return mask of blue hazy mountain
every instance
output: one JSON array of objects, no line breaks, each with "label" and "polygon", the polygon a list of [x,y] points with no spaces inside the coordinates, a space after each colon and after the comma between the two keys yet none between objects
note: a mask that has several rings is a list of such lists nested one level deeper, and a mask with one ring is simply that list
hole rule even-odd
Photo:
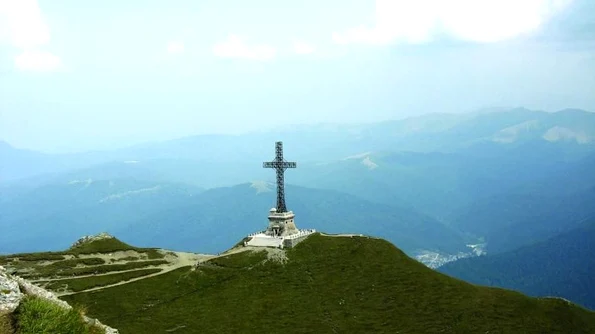
[{"label": "blue hazy mountain", "polygon": [[452,212],[459,212],[479,201],[484,201],[488,207],[492,197],[514,193],[521,191],[530,196],[550,193],[559,195],[558,190],[568,194],[587,189],[590,181],[595,179],[591,170],[595,167],[593,155],[585,157],[587,151],[576,158],[569,159],[564,153],[568,150],[562,145],[553,143],[532,141],[517,145],[502,145],[495,143],[478,144],[474,149],[467,149],[452,153],[435,152],[431,153],[409,152],[367,152],[331,162],[301,166],[303,171],[295,176],[297,183],[307,186],[335,189],[371,200],[389,204],[397,202],[413,206],[419,211],[429,214],[438,219],[449,223],[459,218]]},{"label": "blue hazy mountain", "polygon": [[[225,250],[248,234],[266,228],[268,211],[275,202],[274,185],[262,182],[202,191],[196,188],[174,184],[159,184],[128,179],[101,181],[84,180],[59,185],[45,186],[0,202],[1,218],[0,227],[4,232],[0,238],[0,252],[16,252],[63,248],[80,235],[106,231],[122,236],[123,240],[145,246],[164,247],[186,251],[219,252]],[[374,203],[335,191],[289,186],[287,190],[288,204],[297,214],[298,224],[304,228],[314,228],[331,233],[348,232],[382,236],[400,245],[409,252],[423,249],[454,253],[465,250],[465,240],[456,232],[429,217],[407,208]]]},{"label": "blue hazy mountain", "polygon": [[478,198],[471,204],[453,211],[448,220],[459,229],[476,236],[484,237],[488,243],[488,252],[500,252],[515,249],[525,244],[546,239],[576,227],[576,223],[595,215],[595,184],[595,154],[579,161],[553,171],[546,176],[518,186],[506,192],[482,198]]},{"label": "blue hazy mountain", "polygon": [[84,235],[113,229],[129,222],[133,219],[154,215],[162,210],[176,205],[201,192],[201,188],[171,183],[159,183],[123,178],[102,181],[88,180],[75,180],[47,185],[32,189],[19,190],[14,187],[4,187],[1,192],[0,207],[0,252],[11,252],[38,251],[45,249],[56,249],[68,247],[71,242]]},{"label": "blue hazy mountain", "polygon": [[[197,251],[222,251],[249,233],[262,230],[267,226],[267,212],[275,202],[274,185],[262,182],[208,190],[192,198],[191,202],[153,216],[144,218],[124,229],[114,231],[126,241],[151,245],[160,245],[174,249],[187,249]],[[335,191],[300,187],[289,185],[286,190],[289,209],[296,212],[296,222],[300,228],[313,228],[329,233],[362,233],[386,238],[410,253],[422,249],[426,249],[454,253],[465,250],[465,241],[460,234],[429,217],[404,207],[390,206],[371,202],[346,194]]]},{"label": "blue hazy mountain", "polygon": [[[250,162],[272,159],[272,142],[282,139],[286,146],[288,157],[303,163],[332,161],[364,152],[399,152],[403,151],[422,152],[457,152],[463,150],[484,151],[486,143],[504,147],[514,147],[528,142],[551,143],[558,145],[564,158],[576,158],[592,150],[595,145],[595,113],[572,109],[549,113],[518,108],[497,111],[489,110],[467,114],[431,114],[402,120],[365,124],[327,124],[295,126],[241,135],[203,135],[162,142],[137,145],[112,151],[99,151],[75,154],[50,155],[15,149],[6,144],[0,145],[0,159],[3,163],[0,173],[2,182],[30,177],[45,173],[62,172],[110,162],[160,160],[180,160],[220,166],[236,166]],[[224,184],[200,185],[216,187]]]},{"label": "blue hazy mountain", "polygon": [[595,250],[595,218],[588,221],[583,221],[580,226],[547,240],[504,253],[464,259],[449,263],[439,268],[441,272],[467,281],[476,284],[500,287],[517,290],[532,296],[556,296],[563,297],[589,308],[595,309],[595,287],[594,283],[595,261],[592,255]]}]

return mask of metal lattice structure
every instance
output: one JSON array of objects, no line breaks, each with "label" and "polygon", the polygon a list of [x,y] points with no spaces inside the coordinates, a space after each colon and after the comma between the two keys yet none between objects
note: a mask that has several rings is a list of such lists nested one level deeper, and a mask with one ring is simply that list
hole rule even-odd
[{"label": "metal lattice structure", "polygon": [[283,143],[279,141],[280,142],[276,142],[275,150],[276,154],[275,160],[268,162],[264,162],[263,165],[264,168],[272,168],[276,170],[277,196],[277,204],[276,209],[278,213],[282,213],[287,212],[285,201],[284,184],[284,173],[286,169],[291,168],[297,168],[297,162],[288,162],[284,160],[283,155]]}]

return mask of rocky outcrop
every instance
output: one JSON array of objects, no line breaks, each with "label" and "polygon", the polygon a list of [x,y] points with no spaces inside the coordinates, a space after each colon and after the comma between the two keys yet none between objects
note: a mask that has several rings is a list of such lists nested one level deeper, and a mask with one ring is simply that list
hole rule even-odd
[{"label": "rocky outcrop", "polygon": [[20,291],[18,282],[11,278],[5,271],[4,267],[0,266],[0,314],[11,313],[17,308],[21,301],[24,295]]},{"label": "rocky outcrop", "polygon": [[[4,267],[0,266],[0,315],[14,312],[19,305],[22,299],[26,296],[34,296],[45,299],[65,309],[72,309],[72,307],[66,302],[59,299],[51,292],[37,286],[20,277],[13,276],[8,274]],[[96,319],[91,318],[84,316],[84,320],[89,324],[100,328],[104,330],[106,334],[119,334],[118,330],[112,328],[103,324]]]},{"label": "rocky outcrop", "polygon": [[95,235],[85,236],[77,240],[71,247],[72,248],[79,246],[83,244],[105,239],[111,239],[115,238],[115,237],[105,232]]},{"label": "rocky outcrop", "polygon": [[73,308],[69,304],[64,301],[57,298],[53,293],[35,285],[20,277],[16,276],[11,278],[18,283],[20,290],[26,295],[39,297],[50,301],[55,304],[63,308],[68,309]]}]

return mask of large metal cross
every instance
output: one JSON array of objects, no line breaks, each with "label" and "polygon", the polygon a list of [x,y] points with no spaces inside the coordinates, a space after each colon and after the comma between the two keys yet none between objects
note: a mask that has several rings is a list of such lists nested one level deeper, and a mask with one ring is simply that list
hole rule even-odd
[{"label": "large metal cross", "polygon": [[268,162],[264,162],[263,165],[264,168],[272,168],[276,170],[277,194],[277,206],[276,208],[277,212],[282,213],[287,212],[285,201],[284,188],[284,171],[289,168],[296,168],[297,166],[296,162],[290,162],[284,161],[283,154],[283,143],[279,141],[280,142],[276,142],[276,148],[275,146],[276,156],[274,161]]}]

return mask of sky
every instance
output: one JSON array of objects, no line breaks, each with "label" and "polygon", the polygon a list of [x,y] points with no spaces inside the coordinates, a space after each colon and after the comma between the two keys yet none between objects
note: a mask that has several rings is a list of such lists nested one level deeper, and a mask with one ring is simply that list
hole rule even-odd
[{"label": "sky", "polygon": [[523,107],[551,111],[572,107],[595,111],[595,1],[589,0],[310,0],[290,1],[256,0],[99,1],[61,0],[0,0],[0,139],[16,147],[51,152],[69,152],[120,147],[141,142],[163,140],[199,134],[223,133],[236,134],[295,124],[330,122],[370,122],[402,118],[434,112],[468,112],[487,107]]}]

